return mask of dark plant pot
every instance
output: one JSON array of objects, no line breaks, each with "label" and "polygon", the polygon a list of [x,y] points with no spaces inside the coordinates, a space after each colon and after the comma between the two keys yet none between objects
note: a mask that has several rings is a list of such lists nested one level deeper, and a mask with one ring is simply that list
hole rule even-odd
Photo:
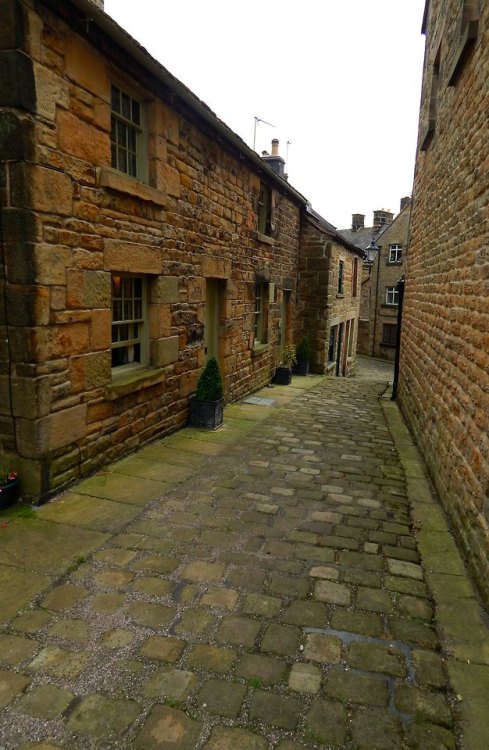
[{"label": "dark plant pot", "polygon": [[294,365],[293,369],[293,373],[297,375],[302,375],[304,376],[309,374],[309,360],[298,360],[296,364]]},{"label": "dark plant pot", "polygon": [[210,430],[217,430],[223,423],[224,398],[214,401],[202,401],[194,398],[190,400],[189,409],[189,426],[200,427]]},{"label": "dark plant pot", "polygon": [[280,366],[276,368],[274,376],[272,382],[275,384],[286,385],[290,384],[292,377],[292,370],[288,367]]},{"label": "dark plant pot", "polygon": [[17,478],[6,484],[0,486],[0,510],[6,509],[15,501],[19,493],[20,485],[19,479]]}]

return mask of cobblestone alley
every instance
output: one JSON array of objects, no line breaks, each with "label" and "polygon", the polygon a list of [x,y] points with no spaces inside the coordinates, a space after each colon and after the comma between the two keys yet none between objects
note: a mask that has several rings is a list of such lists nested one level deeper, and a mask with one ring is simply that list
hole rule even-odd
[{"label": "cobblestone alley", "polygon": [[213,434],[189,428],[140,450],[25,517],[15,508],[0,515],[0,746],[5,749],[112,748],[147,750],[249,750],[317,748],[454,750],[488,750],[489,636],[479,605],[408,434],[386,391],[393,372],[388,364],[362,360],[356,378],[295,377],[292,386],[271,388],[225,410],[225,427]]}]

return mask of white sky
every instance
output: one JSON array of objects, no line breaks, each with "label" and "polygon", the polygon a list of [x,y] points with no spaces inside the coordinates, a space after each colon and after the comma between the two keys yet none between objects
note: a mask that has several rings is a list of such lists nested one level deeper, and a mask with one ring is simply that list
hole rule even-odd
[{"label": "white sky", "polygon": [[258,123],[256,139],[256,151],[271,150],[271,138],[280,139],[280,153],[285,159],[289,142],[287,169],[290,183],[328,220],[339,228],[350,227],[352,213],[365,213],[367,226],[372,224],[372,210],[383,208],[398,212],[400,198],[412,192],[424,46],[421,25],[425,0],[245,0],[136,0],[105,0],[105,11],[217,114],[227,125],[252,147],[255,115],[273,124],[274,128]]}]

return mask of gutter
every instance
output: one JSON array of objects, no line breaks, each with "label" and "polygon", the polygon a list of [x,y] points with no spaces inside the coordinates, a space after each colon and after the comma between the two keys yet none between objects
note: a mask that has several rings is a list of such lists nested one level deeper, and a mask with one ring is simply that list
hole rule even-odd
[{"label": "gutter", "polygon": [[293,199],[301,204],[307,204],[306,198],[292,187],[264,162],[258,154],[254,151],[235,133],[221,120],[216,116],[214,112],[188,88],[175,77],[140,44],[107,14],[91,0],[68,0],[74,6],[86,16],[87,30],[89,22],[94,22],[107,36],[132,57],[151,74],[169,88],[191,109],[204,120],[231,144],[260,171],[266,174],[278,185],[282,191],[288,193]]}]

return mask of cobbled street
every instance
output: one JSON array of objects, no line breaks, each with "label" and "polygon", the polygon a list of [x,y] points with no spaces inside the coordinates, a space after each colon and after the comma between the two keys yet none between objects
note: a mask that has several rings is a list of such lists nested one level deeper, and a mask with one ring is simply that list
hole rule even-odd
[{"label": "cobbled street", "polygon": [[489,635],[478,602],[419,459],[387,388],[393,372],[389,364],[362,359],[355,378],[295,377],[291,386],[269,388],[225,409],[225,426],[214,434],[188,428],[147,447],[98,473],[24,518],[15,509],[0,515],[0,584],[4,593],[0,607],[0,746],[8,750],[34,748],[40,750],[106,748],[164,750],[298,750],[302,748],[488,750]]}]

